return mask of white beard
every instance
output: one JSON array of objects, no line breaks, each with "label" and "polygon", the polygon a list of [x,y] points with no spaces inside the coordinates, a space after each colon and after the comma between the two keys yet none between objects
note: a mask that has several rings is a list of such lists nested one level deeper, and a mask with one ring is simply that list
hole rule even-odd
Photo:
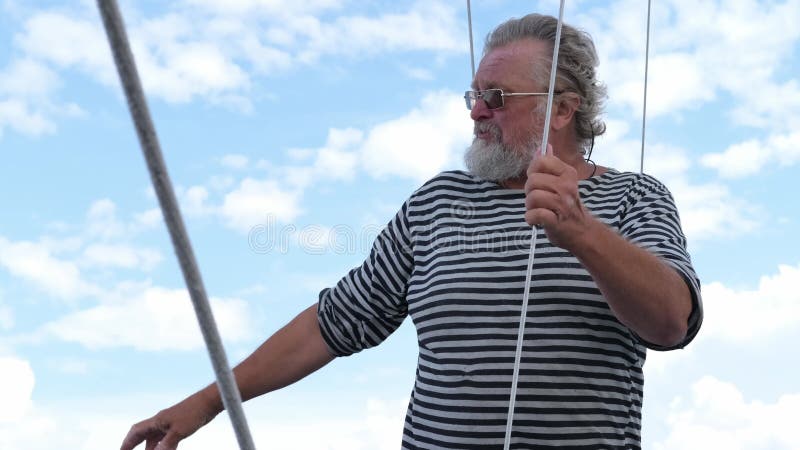
[{"label": "white beard", "polygon": [[498,182],[520,178],[524,176],[532,160],[536,150],[538,137],[534,134],[526,145],[520,146],[510,146],[503,143],[499,129],[493,125],[483,125],[475,124],[476,131],[489,131],[491,135],[491,140],[484,140],[476,137],[466,151],[464,157],[465,165],[470,172],[478,177],[489,181]]}]

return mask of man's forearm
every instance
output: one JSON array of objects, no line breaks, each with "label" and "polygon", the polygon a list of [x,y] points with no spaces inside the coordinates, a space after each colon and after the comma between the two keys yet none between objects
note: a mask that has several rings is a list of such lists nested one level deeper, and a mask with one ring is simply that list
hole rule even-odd
[{"label": "man's forearm", "polygon": [[[313,305],[301,313],[257,348],[254,352],[232,370],[244,402],[250,399],[293,383],[312,373],[334,359],[329,352],[320,331],[316,316],[317,306]],[[217,414],[224,409],[216,384],[212,384],[196,394],[205,398],[207,403],[213,407]]]},{"label": "man's forearm", "polygon": [[617,318],[642,338],[651,343],[663,346],[674,346],[686,335],[689,316],[692,308],[691,295],[688,287],[678,272],[649,252],[629,242],[595,218],[590,228],[571,250],[591,274]]}]

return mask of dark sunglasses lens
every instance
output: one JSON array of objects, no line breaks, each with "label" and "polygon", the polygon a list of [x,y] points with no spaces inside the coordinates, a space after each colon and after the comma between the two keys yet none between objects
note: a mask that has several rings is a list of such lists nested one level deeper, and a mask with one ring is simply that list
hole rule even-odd
[{"label": "dark sunglasses lens", "polygon": [[478,93],[475,91],[466,91],[464,97],[464,98],[466,102],[466,106],[468,110],[472,110],[476,103],[478,98]]},{"label": "dark sunglasses lens", "polygon": [[503,100],[502,91],[499,89],[489,89],[482,92],[482,97],[486,103],[489,109],[494,109],[499,108],[503,106]]}]

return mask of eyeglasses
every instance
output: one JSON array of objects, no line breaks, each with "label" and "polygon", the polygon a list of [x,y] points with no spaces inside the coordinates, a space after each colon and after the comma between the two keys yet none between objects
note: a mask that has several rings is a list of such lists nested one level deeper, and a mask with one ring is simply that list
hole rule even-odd
[{"label": "eyeglasses", "polygon": [[[481,99],[486,103],[488,109],[492,110],[502,108],[504,105],[504,98],[514,96],[545,96],[549,93],[506,93],[501,89],[486,89],[488,90],[472,91],[466,91],[464,97],[466,104],[468,110],[472,110],[475,106],[478,100]],[[554,94],[560,94],[564,91],[555,91]]]}]

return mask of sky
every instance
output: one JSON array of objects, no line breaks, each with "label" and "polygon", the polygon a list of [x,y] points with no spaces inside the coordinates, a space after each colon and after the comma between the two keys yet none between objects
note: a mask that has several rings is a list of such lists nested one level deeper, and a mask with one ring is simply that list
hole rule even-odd
[{"label": "sky", "polygon": [[[472,125],[462,98],[471,81],[466,4],[460,1],[250,0],[126,1],[121,7],[163,151],[230,361],[237,363],[366,256],[373,238],[418,185],[443,170],[463,168],[462,154],[472,137]],[[0,1],[0,450],[117,448],[130,426],[213,381],[213,374],[149,180],[94,1]],[[642,446],[649,450],[725,448],[731,450],[800,449],[795,419],[800,416],[800,359],[795,344],[800,338],[800,202],[793,199],[800,160],[800,0],[653,0],[643,171],[660,178],[674,194],[704,297],[705,322],[696,340],[684,350],[647,354]],[[398,448],[417,358],[416,334],[409,320],[380,347],[332,363],[293,386],[244,404],[255,443],[261,449],[381,450]],[[607,133],[597,140],[592,159],[620,170],[639,171],[647,5],[641,0],[567,0],[564,20],[592,34],[601,59],[599,76],[608,86]],[[501,21],[531,12],[558,14],[558,1],[475,0],[471,8],[477,55],[487,32]],[[181,449],[235,448],[235,438],[224,413],[181,445]]]}]

